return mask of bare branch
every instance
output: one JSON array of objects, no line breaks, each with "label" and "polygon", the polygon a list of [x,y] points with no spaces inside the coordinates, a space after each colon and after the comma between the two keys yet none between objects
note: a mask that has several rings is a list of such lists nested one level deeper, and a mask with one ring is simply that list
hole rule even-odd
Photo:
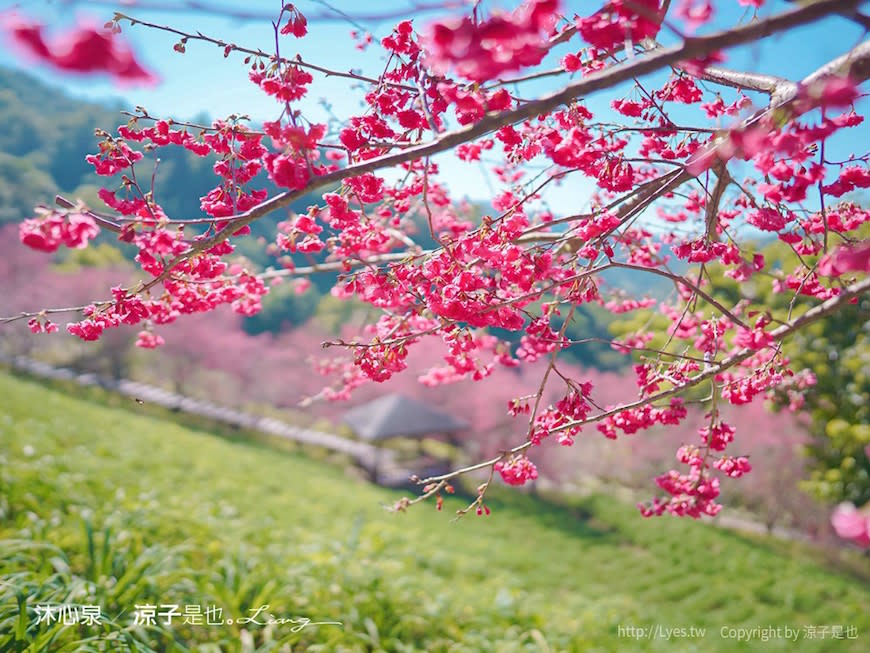
[{"label": "bare branch", "polygon": [[610,266],[620,268],[650,273],[667,278],[676,283],[687,287],[717,309],[724,315],[728,317],[732,322],[745,328],[749,328],[743,321],[726,308],[716,299],[701,289],[699,285],[689,281],[686,277],[675,274],[656,268],[651,268],[633,264],[614,262],[610,262]]},{"label": "bare branch", "polygon": [[306,276],[317,273],[343,271],[349,268],[377,265],[385,263],[410,260],[431,253],[429,250],[414,254],[407,251],[383,254],[364,260],[358,259],[338,261],[333,261],[302,267],[298,267],[291,269],[269,270],[256,276],[263,279]]},{"label": "bare branch", "polygon": [[705,219],[705,237],[708,243],[719,240],[717,231],[719,208],[726,189],[731,182],[731,176],[727,169],[725,163],[721,161],[712,168],[717,176],[716,183],[706,202]]},{"label": "bare branch", "polygon": [[699,78],[722,85],[740,89],[747,89],[771,94],[776,90],[792,83],[787,79],[775,76],[750,72],[736,71],[724,68],[711,66],[698,74]]},{"label": "bare branch", "polygon": [[55,203],[64,209],[75,210],[92,218],[98,224],[104,228],[117,233],[121,233],[122,229],[120,225],[108,218],[98,214],[88,209],[78,208],[76,204],[60,195],[55,195]]},{"label": "bare branch", "polygon": [[[200,14],[220,16],[242,21],[270,20],[274,18],[274,12],[268,12],[240,9],[240,3],[235,6],[222,5],[217,3],[194,0],[183,0],[179,2],[165,2],[145,0],[126,0],[125,7],[145,11],[151,11],[163,13]],[[407,16],[424,13],[439,12],[464,6],[464,2],[448,1],[446,2],[412,3],[402,8],[375,13],[346,14],[326,5],[327,10],[318,12],[305,12],[306,19],[310,22],[347,22],[349,18],[356,22],[369,23],[377,23],[390,20],[401,19]],[[114,8],[121,4],[118,0],[60,0],[60,4],[70,6],[81,4],[92,6],[106,6]]]},{"label": "bare branch", "polygon": [[416,87],[406,85],[373,78],[351,72],[337,71],[304,61],[299,55],[292,59],[282,58],[261,49],[253,49],[205,35],[200,32],[190,33],[168,26],[142,20],[116,11],[115,18],[128,21],[131,26],[139,25],[177,35],[184,40],[200,41],[216,45],[229,50],[289,65],[294,65],[319,72],[328,77],[342,77],[377,85],[383,85],[409,91],[416,92]]}]

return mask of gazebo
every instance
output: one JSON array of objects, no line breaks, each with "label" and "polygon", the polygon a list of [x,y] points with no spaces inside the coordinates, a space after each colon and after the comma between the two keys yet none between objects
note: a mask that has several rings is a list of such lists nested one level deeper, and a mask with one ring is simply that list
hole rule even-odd
[{"label": "gazebo", "polygon": [[[420,401],[398,394],[390,394],[354,408],[345,414],[343,420],[359,438],[374,443],[401,437],[417,439],[420,443],[426,436],[445,434],[450,444],[455,445],[456,441],[451,435],[470,427],[467,422],[451,414],[432,407]],[[394,469],[383,469],[383,449],[379,448],[369,470],[371,480],[385,485],[401,485],[406,483],[411,475],[425,476],[445,472],[449,467],[449,460],[424,457],[422,447],[418,444],[418,459],[409,464],[413,469],[400,469],[400,464]],[[387,474],[378,474],[382,471]]]}]

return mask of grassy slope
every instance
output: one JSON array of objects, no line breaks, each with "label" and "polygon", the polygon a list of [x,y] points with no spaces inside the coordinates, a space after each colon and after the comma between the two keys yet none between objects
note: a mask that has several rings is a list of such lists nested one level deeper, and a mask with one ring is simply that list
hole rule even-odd
[{"label": "grassy slope", "polygon": [[[30,650],[72,650],[93,630],[35,628],[32,609],[38,602],[99,603],[110,618],[140,602],[223,605],[224,617],[245,615],[248,609],[268,602],[274,615],[343,621],[344,629],[326,626],[290,633],[287,625],[255,633],[254,644],[270,651],[268,640],[284,639],[296,650],[353,651],[549,651],[563,650],[738,651],[743,650],[864,651],[870,636],[870,583],[825,568],[795,545],[769,542],[680,520],[644,520],[631,508],[604,498],[587,500],[570,509],[548,506],[516,494],[503,494],[489,519],[470,517],[456,523],[426,505],[397,516],[381,509],[399,495],[348,479],[337,468],[261,445],[227,441],[162,420],[72,399],[38,385],[0,375],[0,534],[0,574],[11,583],[0,587],[0,650],[15,650],[11,630],[28,628],[23,640],[42,643]],[[146,641],[156,650],[207,650],[206,641],[223,650],[239,650],[239,626],[189,626],[146,633],[131,628],[129,612],[107,627],[94,646],[122,633],[133,646]],[[859,639],[739,644],[720,636],[721,627],[856,625]],[[635,642],[617,636],[617,625],[656,625],[667,628],[695,626],[709,629],[703,639]],[[14,587],[28,595],[30,623],[20,622]],[[93,551],[89,551],[84,523],[93,525]],[[48,542],[60,548],[36,548],[32,542]]]}]

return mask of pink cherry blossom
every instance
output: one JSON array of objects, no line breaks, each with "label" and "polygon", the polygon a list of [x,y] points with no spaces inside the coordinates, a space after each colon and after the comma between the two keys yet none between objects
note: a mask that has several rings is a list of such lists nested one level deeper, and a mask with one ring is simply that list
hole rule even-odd
[{"label": "pink cherry blossom", "polygon": [[870,515],[866,509],[858,510],[852,503],[840,503],[831,516],[831,524],[839,537],[849,540],[863,548],[870,548]]}]

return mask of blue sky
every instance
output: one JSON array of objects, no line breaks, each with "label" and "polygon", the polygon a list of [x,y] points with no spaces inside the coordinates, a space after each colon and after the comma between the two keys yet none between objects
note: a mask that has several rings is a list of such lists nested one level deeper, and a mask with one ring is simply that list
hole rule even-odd
[{"label": "blue sky", "polygon": [[[141,60],[162,78],[155,87],[118,88],[106,80],[64,76],[22,61],[0,46],[0,65],[23,68],[72,95],[99,101],[117,100],[129,108],[144,105],[152,114],[184,119],[206,112],[213,118],[235,113],[249,114],[256,121],[276,118],[281,109],[249,82],[242,55],[234,54],[225,60],[217,46],[190,42],[184,56],[173,51],[177,37],[139,26],[131,28],[125,24],[124,36],[131,41]],[[728,52],[728,67],[775,74],[797,80],[861,41],[863,30],[843,18],[835,17]],[[342,21],[316,21],[309,25],[309,35],[301,40],[284,37],[281,54],[294,56],[298,51],[304,59],[338,70],[357,69],[377,74],[384,64],[376,47],[363,54],[355,48],[349,34],[353,27]],[[116,3],[127,14],[156,23],[170,25],[186,31],[195,31],[253,48],[274,50],[274,34],[268,21],[247,21],[203,14],[136,10],[129,1]],[[68,2],[64,0],[30,0],[22,3],[0,3],[0,7],[16,7],[30,15],[37,15],[61,29],[78,18],[89,17],[102,23],[111,17],[113,9],[108,3]],[[306,114],[317,121],[325,119],[319,100],[326,97],[338,116],[356,114],[362,91],[349,89],[348,79],[316,77],[311,91],[302,106]],[[488,196],[486,180],[477,166],[453,164],[444,167],[444,175],[455,194],[480,198]],[[333,6],[352,14],[392,13],[403,18],[414,0],[369,0],[364,3],[335,0]],[[735,0],[717,0],[715,27],[724,27],[751,17]],[[281,0],[251,0],[243,4],[222,0],[213,4],[241,8],[246,11],[277,14]],[[556,207],[576,205],[577,186],[554,191],[552,201]],[[378,38],[385,35],[396,20],[367,22],[365,26]],[[600,2],[563,2],[563,6],[582,14],[592,11]],[[592,111],[601,110],[615,95],[606,93],[588,99]],[[326,12],[323,4],[300,0],[296,4],[306,14]],[[759,13],[765,16],[788,8],[788,2],[770,1]],[[526,97],[551,90],[553,82],[544,82],[524,89]],[[422,26],[444,12],[429,12],[415,22]],[[565,51],[555,52],[548,63],[553,64]],[[491,8],[494,3],[484,2],[484,8]],[[591,187],[582,185],[583,195]],[[867,131],[860,129],[865,140]]]}]

